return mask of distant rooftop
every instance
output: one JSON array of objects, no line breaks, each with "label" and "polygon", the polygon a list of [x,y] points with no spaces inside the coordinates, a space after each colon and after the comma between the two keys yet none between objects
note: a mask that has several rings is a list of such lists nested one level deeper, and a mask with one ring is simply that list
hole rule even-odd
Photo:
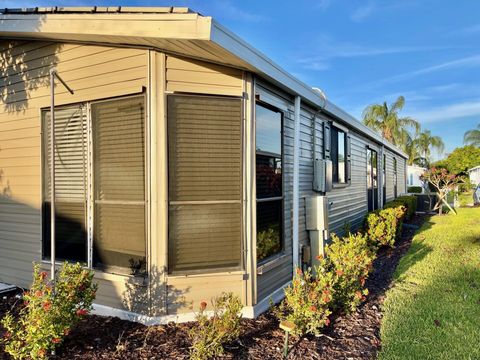
[{"label": "distant rooftop", "polygon": [[90,7],[43,7],[21,8],[0,8],[0,14],[41,14],[64,13],[84,13],[88,14],[97,13],[157,13],[161,14],[172,13],[195,13],[187,7],[126,7],[122,6],[110,7],[101,7],[94,6]]}]

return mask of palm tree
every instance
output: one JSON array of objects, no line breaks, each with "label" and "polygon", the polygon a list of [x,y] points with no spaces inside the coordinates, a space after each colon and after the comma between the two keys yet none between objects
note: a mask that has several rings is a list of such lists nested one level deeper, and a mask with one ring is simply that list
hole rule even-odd
[{"label": "palm tree", "polygon": [[417,148],[417,151],[423,159],[423,161],[428,163],[431,153],[431,149],[436,149],[441,153],[444,149],[444,144],[442,139],[438,136],[432,136],[430,129],[419,133],[413,141],[413,146]]},{"label": "palm tree", "polygon": [[477,124],[477,129],[473,129],[466,132],[465,131],[464,139],[464,143],[468,145],[472,145],[478,147],[480,147],[480,124]]},{"label": "palm tree", "polygon": [[403,96],[399,96],[395,102],[389,106],[386,101],[382,104],[372,104],[365,109],[363,113],[363,123],[369,127],[381,133],[382,136],[388,141],[395,145],[405,146],[410,136],[407,127],[413,127],[417,133],[420,128],[420,124],[415,119],[408,117],[399,117],[399,113],[404,106],[405,100]]}]

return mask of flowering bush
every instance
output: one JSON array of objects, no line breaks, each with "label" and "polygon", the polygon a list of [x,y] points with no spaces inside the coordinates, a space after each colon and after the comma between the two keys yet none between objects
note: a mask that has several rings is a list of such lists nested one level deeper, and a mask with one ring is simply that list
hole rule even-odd
[{"label": "flowering bush", "polygon": [[406,213],[406,208],[402,205],[387,208],[368,213],[365,222],[365,228],[369,243],[372,248],[376,250],[379,246],[388,246],[393,247],[396,239],[400,233],[402,224]]},{"label": "flowering bush", "polygon": [[219,297],[215,298],[212,302],[212,310],[213,314],[211,317],[206,313],[208,305],[204,300],[200,305],[200,310],[196,317],[198,323],[197,327],[192,328],[189,334],[192,340],[193,344],[191,348],[190,357],[193,360],[203,360],[223,354],[223,344],[232,340],[238,337],[240,332],[240,323],[242,304],[239,298],[231,293],[224,293]]},{"label": "flowering bush", "polygon": [[366,280],[372,265],[375,255],[374,251],[368,246],[368,239],[365,235],[358,233],[356,234],[350,234],[343,238],[338,237],[332,233],[332,241],[325,249],[326,258],[320,263],[323,270],[331,273],[333,277],[333,291],[334,295],[332,305],[332,309],[337,310],[352,311],[363,301],[368,293],[368,289],[364,288]]},{"label": "flowering bush", "polygon": [[315,277],[310,268],[304,272],[298,267],[291,286],[285,288],[285,298],[275,313],[280,320],[287,320],[295,324],[295,329],[291,332],[295,335],[314,334],[318,334],[323,326],[328,326],[329,322],[328,317],[331,313],[329,306],[335,295],[332,288],[333,280],[333,274],[324,270],[322,267],[315,268]]},{"label": "flowering bush", "polygon": [[443,210],[443,205],[447,206],[452,212],[456,214],[455,210],[451,208],[446,199],[448,193],[456,188],[460,184],[464,182],[463,178],[449,173],[446,169],[442,169],[433,167],[425,172],[420,177],[421,181],[426,182],[433,186],[438,193],[438,200],[435,205],[434,210],[438,210],[441,215]]},{"label": "flowering bush", "polygon": [[6,330],[4,337],[5,350],[15,359],[43,359],[60,344],[76,323],[90,311],[98,286],[92,282],[93,276],[93,271],[83,269],[81,265],[64,263],[58,273],[54,290],[52,284],[48,279],[47,273],[40,271],[39,265],[34,265],[33,283],[30,290],[23,294],[24,305],[21,309],[18,318],[9,313],[0,321]]}]

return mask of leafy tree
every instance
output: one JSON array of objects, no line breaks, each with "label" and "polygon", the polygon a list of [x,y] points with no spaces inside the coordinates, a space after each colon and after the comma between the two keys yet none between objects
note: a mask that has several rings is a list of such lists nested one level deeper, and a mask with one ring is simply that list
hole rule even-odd
[{"label": "leafy tree", "polygon": [[447,158],[439,161],[434,164],[437,168],[446,168],[450,173],[457,174],[463,174],[469,169],[476,166],[480,165],[480,149],[472,145],[456,148],[453,152],[449,154]]},{"label": "leafy tree", "polygon": [[420,179],[425,182],[427,182],[433,186],[437,192],[438,198],[433,210],[438,210],[440,215],[442,214],[443,208],[442,204],[446,205],[456,216],[457,212],[447,203],[446,198],[448,193],[453,190],[460,184],[464,181],[461,177],[455,175],[450,173],[445,169],[441,169],[434,167],[426,171],[421,175]]},{"label": "leafy tree", "polygon": [[411,138],[408,129],[410,127],[414,128],[417,133],[420,129],[420,124],[415,119],[408,117],[400,117],[399,112],[403,109],[405,102],[404,96],[399,96],[397,100],[389,106],[386,101],[382,104],[372,104],[365,109],[363,113],[363,123],[369,127],[381,133],[382,136],[388,141],[395,145],[398,145],[403,147],[407,144],[409,139]]},{"label": "leafy tree", "polygon": [[477,129],[473,129],[466,132],[465,131],[464,139],[464,143],[468,145],[468,144],[471,145],[478,147],[480,147],[480,124],[478,124],[477,127]]}]

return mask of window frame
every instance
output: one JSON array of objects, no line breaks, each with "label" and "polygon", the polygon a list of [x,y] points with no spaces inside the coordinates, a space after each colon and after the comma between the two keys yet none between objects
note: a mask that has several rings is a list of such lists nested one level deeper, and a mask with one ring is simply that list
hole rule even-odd
[{"label": "window frame", "polygon": [[[109,266],[98,268],[93,266],[93,258],[95,219],[95,192],[94,153],[94,135],[92,130],[93,121],[91,109],[91,105],[111,101],[142,97],[144,102],[144,203],[144,222],[145,256],[146,266],[145,271],[147,275],[150,261],[149,247],[148,245],[150,240],[148,228],[150,223],[148,195],[150,171],[149,166],[150,162],[149,151],[150,136],[149,132],[147,92],[143,91],[141,92],[111,97],[70,103],[55,106],[55,111],[75,106],[84,107],[86,116],[87,171],[86,176],[87,189],[85,190],[87,194],[87,209],[86,213],[87,237],[87,262],[81,265],[97,272],[106,273],[123,276],[133,276],[130,268],[114,266]],[[42,107],[39,111],[40,115],[41,129],[41,218],[41,261],[44,263],[51,263],[51,258],[46,256],[44,246],[44,241],[50,241],[50,238],[45,239],[45,206],[46,200],[45,196],[46,176],[46,163],[51,160],[45,158],[47,155],[45,151],[46,141],[45,133],[50,129],[45,129],[44,120],[44,114],[50,112],[50,107]],[[55,265],[59,265],[64,261],[68,262],[71,260],[56,258]]]},{"label": "window frame", "polygon": [[[270,263],[286,255],[285,242],[285,173],[284,134],[284,123],[285,113],[279,108],[257,98],[254,104],[255,108],[255,132],[254,136],[255,140],[255,188],[257,187],[257,173],[256,169],[257,165],[256,134],[257,114],[256,109],[257,105],[276,113],[280,114],[280,146],[281,154],[277,154],[273,153],[260,151],[260,155],[273,155],[272,157],[280,155],[282,167],[282,189],[281,196],[266,198],[258,198],[255,191],[255,224],[257,224],[257,215],[258,203],[281,201],[280,242],[281,249],[277,252],[260,260],[256,256],[257,267],[263,267]],[[256,225],[255,240],[255,251],[257,248],[257,239],[258,229]]]},{"label": "window frame", "polygon": [[[243,198],[245,187],[245,126],[244,122],[245,114],[245,108],[244,97],[227,95],[177,92],[166,93],[165,104],[165,119],[167,123],[166,129],[167,129],[166,139],[167,145],[166,149],[167,167],[167,177],[166,181],[167,191],[167,233],[166,246],[167,252],[165,266],[167,274],[172,277],[178,276],[199,275],[203,275],[221,273],[243,272],[246,267],[246,259],[245,255],[246,251],[245,234],[244,198],[240,199],[241,205],[241,218],[240,241],[240,255],[239,266],[231,267],[203,268],[184,270],[175,270],[171,268],[170,253],[170,226],[169,213],[171,205],[179,205],[183,203],[187,204],[191,202],[199,203],[199,201],[179,201],[170,199],[170,172],[169,168],[170,164],[170,152],[169,148],[171,140],[169,136],[168,105],[168,97],[172,96],[183,97],[208,98],[213,99],[217,98],[224,99],[237,100],[241,101],[241,130],[240,128],[241,154],[241,192]],[[218,200],[219,203],[225,202],[226,203],[231,202],[228,200]],[[205,200],[205,203],[209,203],[209,200]]]},{"label": "window frame", "polygon": [[[330,124],[330,160],[332,160],[333,153],[333,134],[336,133],[338,138],[336,140],[337,144],[337,152],[335,156],[336,160],[337,174],[337,180],[334,179],[333,174],[333,170],[335,167],[335,163],[332,161],[332,183],[336,188],[345,187],[349,185],[348,157],[348,130],[342,127],[340,127],[335,123]],[[344,158],[344,182],[339,182],[338,179],[339,170],[340,168],[338,164],[339,162],[339,143],[338,139],[339,132],[343,132],[344,141],[343,139],[344,147],[343,145],[344,150],[343,154]]]}]

